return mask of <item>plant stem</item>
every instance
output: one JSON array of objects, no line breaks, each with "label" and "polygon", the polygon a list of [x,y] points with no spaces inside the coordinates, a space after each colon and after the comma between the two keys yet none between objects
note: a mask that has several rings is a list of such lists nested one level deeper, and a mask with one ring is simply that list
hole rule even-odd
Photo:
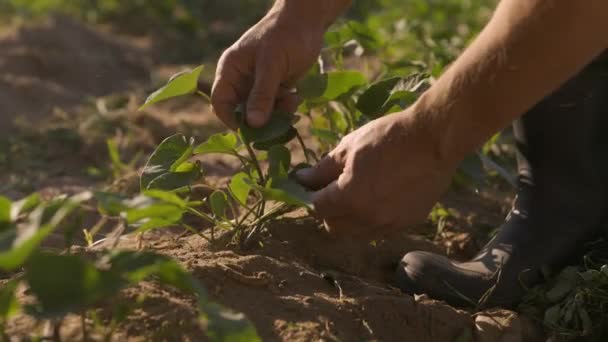
[{"label": "plant stem", "polygon": [[[258,217],[252,224],[253,228],[247,236],[244,241],[243,246],[247,246],[252,238],[262,226],[262,225],[274,216],[279,215],[289,210],[290,205],[283,204],[273,209],[267,213],[262,216]],[[261,203],[265,205],[265,202]]]},{"label": "plant stem", "polygon": [[186,207],[186,210],[191,213],[198,217],[203,219],[213,224],[215,223],[215,220],[211,217],[210,216],[199,211],[191,207]]},{"label": "plant stem", "polygon": [[83,340],[83,342],[87,342],[88,340],[88,332],[86,326],[86,311],[81,313],[81,325]]},{"label": "plant stem", "polygon": [[209,96],[203,92],[199,90],[197,90],[196,94],[202,97],[208,101],[209,102],[211,102],[211,100]]},{"label": "plant stem", "polygon": [[182,224],[182,228],[183,228],[188,231],[199,236],[205,240],[209,242],[211,242],[211,240],[203,234],[197,231],[192,227],[186,224]]},{"label": "plant stem", "polygon": [[260,178],[259,183],[261,186],[265,186],[266,181],[259,162],[255,154],[255,153],[251,147],[248,142],[244,141],[247,150],[252,162],[256,168]]},{"label": "plant stem", "polygon": [[296,131],[296,136],[298,140],[304,154],[305,158],[307,164],[310,164],[310,160],[308,150],[299,132]]}]

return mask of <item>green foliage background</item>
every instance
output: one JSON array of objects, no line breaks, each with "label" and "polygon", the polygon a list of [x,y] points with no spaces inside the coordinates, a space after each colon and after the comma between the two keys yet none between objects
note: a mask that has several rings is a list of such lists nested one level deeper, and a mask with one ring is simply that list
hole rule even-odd
[{"label": "green foliage background", "polygon": [[[88,22],[101,23],[113,23],[132,33],[147,33],[157,30],[161,35],[192,42],[192,38],[198,39],[201,43],[190,48],[194,51],[187,56],[200,59],[200,54],[215,56],[262,16],[274,0],[158,0],[154,1],[136,0],[2,0],[0,4],[0,15],[3,19],[16,18],[37,18],[53,13],[62,13],[77,17]],[[439,63],[443,66],[456,57],[472,36],[477,33],[489,17],[497,0],[355,0],[345,18],[361,21],[378,34],[382,42],[391,42],[390,46],[383,46],[382,52],[392,59],[419,59]]]}]

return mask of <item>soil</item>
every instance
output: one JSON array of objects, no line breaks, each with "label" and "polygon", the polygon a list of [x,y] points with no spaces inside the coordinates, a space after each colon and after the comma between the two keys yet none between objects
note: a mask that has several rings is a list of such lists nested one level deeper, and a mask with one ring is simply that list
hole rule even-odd
[{"label": "soil", "polygon": [[[215,301],[247,315],[264,341],[534,341],[540,339],[538,327],[513,312],[500,309],[476,313],[455,308],[423,296],[411,297],[392,286],[394,268],[401,256],[411,250],[428,250],[460,258],[469,257],[487,237],[487,232],[481,234],[477,227],[494,227],[499,224],[508,206],[510,192],[501,193],[491,189],[486,193],[452,192],[445,197],[444,205],[452,209],[455,215],[440,234],[430,225],[386,236],[378,236],[373,241],[327,235],[317,222],[302,212],[293,213],[269,226],[255,247],[245,251],[233,248],[218,249],[197,235],[183,236],[181,232],[168,230],[146,233],[143,247],[175,258],[204,284]],[[86,104],[85,98],[133,92],[133,88],[149,88],[151,62],[145,62],[145,49],[131,47],[125,40],[63,18],[56,18],[46,23],[9,29],[0,39],[0,129],[6,130],[16,117],[24,117],[33,122],[43,136],[48,133],[40,122],[53,116],[53,108],[60,108],[69,113]],[[197,320],[196,306],[193,298],[152,282],[145,282],[124,291],[114,301],[134,301],[145,292],[145,300],[112,335],[115,341],[202,341],[207,339]],[[53,152],[49,146],[42,163],[27,164],[45,175],[29,183],[28,189],[42,191],[47,197],[59,193],[73,193],[89,188],[110,187],[132,194],[137,188],[137,170],[124,175],[111,185],[71,170],[83,170],[103,153],[99,144],[88,143],[77,149],[78,158],[66,158],[66,145]],[[147,113],[135,113],[136,106],[132,104],[119,109],[136,133],[139,148],[148,153],[153,144],[177,130],[203,138],[221,127],[208,108],[187,101],[158,107]],[[49,324],[36,322],[26,314],[9,321],[7,333],[15,340],[28,340],[34,333],[50,336]],[[217,184],[225,182],[232,169],[231,164],[220,159],[206,159],[204,167]],[[66,342],[83,340],[80,317],[69,315],[59,331]],[[0,192],[15,198],[28,192],[14,186],[2,186]],[[106,324],[113,305],[110,301],[101,305],[98,314]],[[125,237],[118,248],[139,248],[135,237]],[[102,340],[99,331],[94,331],[92,319],[86,321],[90,340]],[[66,159],[73,163],[68,169],[58,173],[49,172],[57,163],[65,167]],[[21,172],[12,165],[6,165],[7,175]],[[15,184],[5,175],[1,175],[2,184]],[[82,247],[83,254],[96,252]],[[21,173],[21,177],[29,179],[30,173]],[[28,299],[24,288],[20,297]]]}]

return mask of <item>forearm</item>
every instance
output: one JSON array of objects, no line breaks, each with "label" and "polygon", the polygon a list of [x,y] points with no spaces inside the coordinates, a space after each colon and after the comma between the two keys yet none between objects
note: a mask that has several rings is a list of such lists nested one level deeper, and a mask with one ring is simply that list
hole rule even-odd
[{"label": "forearm", "polygon": [[324,31],[349,7],[353,0],[277,0],[272,8],[271,12],[284,14],[294,19],[303,21],[313,26],[318,26]]},{"label": "forearm", "polygon": [[438,153],[444,158],[457,159],[472,151],[493,134],[506,126],[567,80],[608,47],[608,23],[605,16],[608,11],[608,0],[567,1],[535,0],[502,0],[493,18],[475,41],[421,98],[415,105],[416,111],[430,123],[430,130],[438,142]]}]

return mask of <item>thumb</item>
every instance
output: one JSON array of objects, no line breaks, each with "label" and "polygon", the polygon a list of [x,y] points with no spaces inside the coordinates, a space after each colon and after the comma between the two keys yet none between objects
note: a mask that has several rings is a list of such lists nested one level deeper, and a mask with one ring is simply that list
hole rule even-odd
[{"label": "thumb", "polygon": [[253,86],[248,98],[247,109],[247,123],[253,127],[262,127],[268,122],[274,107],[282,76],[280,66],[275,63],[276,59],[270,58],[261,54],[256,63],[255,77]]},{"label": "thumb", "polygon": [[313,190],[321,189],[336,180],[341,174],[343,170],[343,165],[339,162],[330,154],[329,154],[313,167],[299,170],[295,174],[296,180],[303,185]]}]

